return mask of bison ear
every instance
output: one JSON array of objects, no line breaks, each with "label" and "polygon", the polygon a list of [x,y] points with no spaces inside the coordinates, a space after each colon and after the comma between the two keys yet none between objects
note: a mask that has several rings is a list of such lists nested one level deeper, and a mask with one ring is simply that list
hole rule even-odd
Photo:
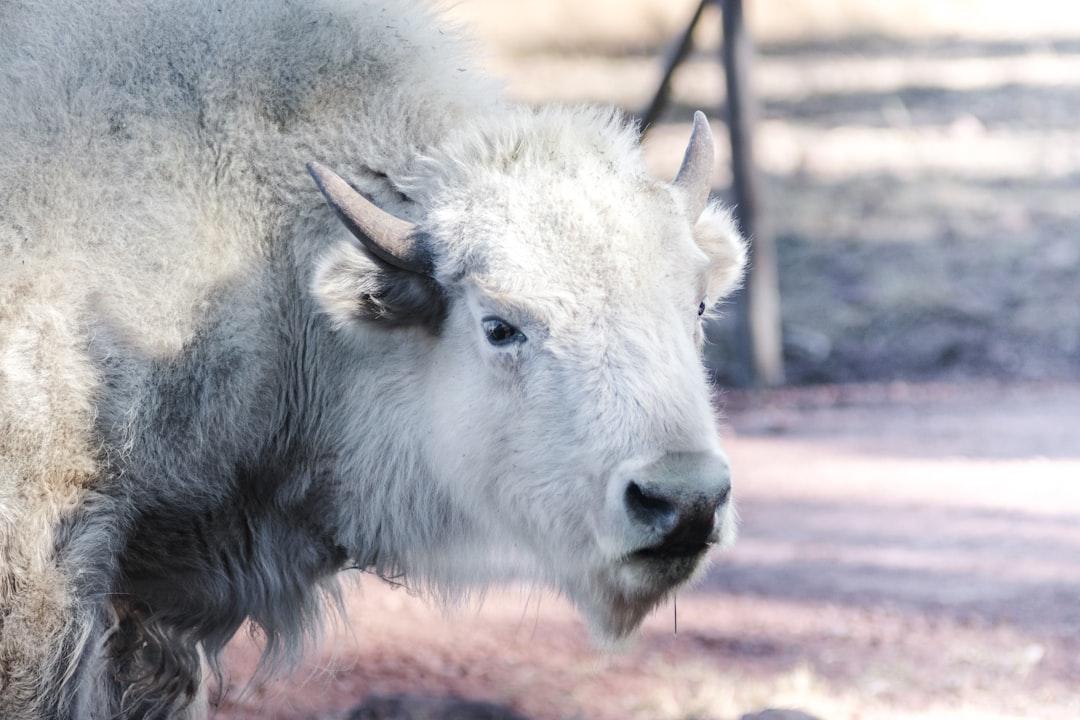
[{"label": "bison ear", "polygon": [[392,326],[419,325],[437,329],[445,313],[445,298],[441,288],[432,276],[433,262],[423,235],[415,225],[400,219],[376,206],[329,168],[313,161],[306,166],[326,203],[357,241],[340,243],[323,257],[314,275],[313,294],[337,327],[345,327],[360,321],[376,321]]},{"label": "bison ear", "polygon": [[710,304],[732,293],[741,283],[747,259],[747,244],[738,230],[731,212],[717,204],[706,205],[693,228],[694,239],[709,259],[707,292]]},{"label": "bison ear", "polygon": [[418,326],[425,327],[435,333],[446,315],[446,298],[441,286],[430,276],[402,269],[377,259],[357,243],[340,242],[325,253],[317,265],[312,284],[312,293],[322,309],[337,328],[351,327],[361,322],[377,322],[386,327]]}]

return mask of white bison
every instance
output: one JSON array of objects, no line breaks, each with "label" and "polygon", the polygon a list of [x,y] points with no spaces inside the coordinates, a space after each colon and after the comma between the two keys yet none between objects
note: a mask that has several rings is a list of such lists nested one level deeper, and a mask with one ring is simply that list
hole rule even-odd
[{"label": "white bison", "polygon": [[509,578],[555,587],[579,606],[598,637],[619,638],[698,567],[708,547],[731,537],[729,481],[701,361],[701,314],[739,280],[745,250],[726,212],[708,204],[712,140],[700,115],[675,182],[659,182],[645,173],[633,125],[606,109],[514,106],[473,67],[460,41],[440,30],[420,6],[387,0],[5,0],[0,6],[0,712],[3,718],[199,716],[205,712],[204,673],[239,626],[250,619],[265,633],[270,660],[295,653],[340,569],[361,567],[446,596]]}]

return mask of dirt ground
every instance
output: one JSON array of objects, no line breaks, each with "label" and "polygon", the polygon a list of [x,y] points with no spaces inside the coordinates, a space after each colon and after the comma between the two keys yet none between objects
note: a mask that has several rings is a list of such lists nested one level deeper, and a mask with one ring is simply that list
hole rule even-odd
[{"label": "dirt ground", "polygon": [[838,385],[728,396],[728,444],[736,474],[742,537],[695,588],[679,593],[677,634],[672,605],[655,611],[635,644],[614,653],[595,649],[572,609],[551,595],[511,589],[491,594],[480,606],[444,612],[373,577],[348,593],[349,620],[290,678],[240,691],[257,653],[249,641],[236,642],[229,654],[230,685],[219,719],[345,718],[348,709],[373,696],[458,697],[503,704],[534,720],[732,720],[767,707],[794,707],[823,718],[1075,718],[1080,716],[1080,448],[1080,385]]}]

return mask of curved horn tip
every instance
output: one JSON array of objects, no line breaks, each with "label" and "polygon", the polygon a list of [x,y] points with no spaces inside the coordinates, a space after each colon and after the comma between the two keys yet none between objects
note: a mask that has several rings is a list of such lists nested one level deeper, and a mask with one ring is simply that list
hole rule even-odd
[{"label": "curved horn tip", "polygon": [[344,181],[333,171],[326,166],[315,161],[311,161],[306,164],[306,169],[320,191],[329,202],[334,194],[332,186],[336,180],[344,185]]},{"label": "curved horn tip", "polygon": [[707,117],[703,111],[698,110],[694,112],[691,136],[688,149],[688,154],[692,150],[696,156],[696,160],[708,166],[708,170],[711,174],[715,154],[712,131]]},{"label": "curved horn tip", "polygon": [[707,117],[703,111],[699,110],[694,112],[693,121],[693,132],[706,132],[711,139],[711,130]]},{"label": "curved horn tip", "polygon": [[316,161],[311,161],[306,164],[306,168],[309,174],[313,179],[318,187],[325,193],[327,183],[340,178],[336,173],[326,166]]}]

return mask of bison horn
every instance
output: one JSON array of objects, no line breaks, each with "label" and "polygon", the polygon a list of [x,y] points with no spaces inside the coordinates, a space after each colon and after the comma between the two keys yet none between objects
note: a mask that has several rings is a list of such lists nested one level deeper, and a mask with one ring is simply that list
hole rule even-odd
[{"label": "bison horn", "polygon": [[706,206],[711,188],[711,180],[714,157],[714,146],[711,130],[705,115],[701,111],[697,111],[694,116],[692,133],[680,168],[673,182],[674,186],[681,191],[686,203],[688,218],[691,223],[695,223]]},{"label": "bison horn", "polygon": [[317,162],[309,162],[307,168],[327,202],[350,231],[371,253],[388,264],[410,271],[423,274],[431,274],[431,259],[419,241],[415,225],[400,219],[376,206],[364,197],[333,171]]}]

